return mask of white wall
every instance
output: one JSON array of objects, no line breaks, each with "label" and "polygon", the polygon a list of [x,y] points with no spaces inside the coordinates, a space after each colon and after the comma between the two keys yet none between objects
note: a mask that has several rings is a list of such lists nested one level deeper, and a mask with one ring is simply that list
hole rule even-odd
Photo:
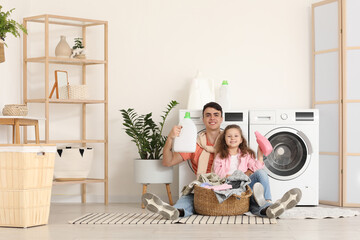
[{"label": "white wall", "polygon": [[[8,33],[5,42],[9,47],[5,47],[5,62],[0,63],[0,108],[2,111],[4,104],[18,104],[22,103],[22,43],[21,39],[17,39]],[[12,1],[6,0],[0,2],[0,4],[3,8],[2,7],[2,11],[8,11],[13,8],[16,8],[11,15],[11,18],[21,23],[24,15],[26,11],[28,5],[28,1]],[[12,142],[12,132],[10,128],[6,126],[0,126],[0,142],[3,143]]]},{"label": "white wall", "polygon": [[[21,18],[45,13],[104,20],[109,21],[109,145],[110,201],[116,202],[139,201],[141,186],[133,181],[133,158],[137,157],[135,146],[123,131],[121,114],[118,110],[124,108],[135,108],[140,114],[152,111],[156,121],[160,121],[160,115],[171,98],[181,103],[171,115],[165,130],[166,134],[177,121],[177,110],[186,107],[190,82],[199,69],[219,86],[222,80],[227,79],[233,90],[232,99],[234,108],[307,108],[311,106],[311,30],[310,26],[311,0],[226,0],[126,0],[116,1],[110,0],[96,1],[90,0],[64,1],[32,0],[6,0],[1,2],[5,8],[16,7],[16,16]],[[20,86],[22,77],[21,58],[21,41],[12,39],[10,48],[6,49],[8,60],[0,65],[1,79],[2,88],[0,99],[0,108],[4,103],[21,102]],[[67,201],[78,201],[79,185],[69,187],[54,186],[54,200]],[[88,201],[102,201],[103,188],[101,184],[88,184]],[[165,198],[165,186],[150,186],[149,190]],[[8,130],[0,127],[2,139],[10,139]],[[97,164],[92,171],[92,175],[102,175]],[[171,188],[175,197],[177,192],[176,178]],[[58,36],[54,36],[54,43],[58,42]]]}]

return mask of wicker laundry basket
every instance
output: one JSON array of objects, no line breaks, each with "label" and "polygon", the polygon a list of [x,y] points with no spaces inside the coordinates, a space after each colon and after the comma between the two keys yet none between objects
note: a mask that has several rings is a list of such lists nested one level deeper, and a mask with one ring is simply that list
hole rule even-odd
[{"label": "wicker laundry basket", "polygon": [[249,211],[250,196],[253,194],[249,186],[246,186],[247,190],[240,195],[233,195],[223,202],[220,205],[213,190],[205,188],[195,185],[194,192],[194,204],[195,212],[202,215],[215,216],[227,216],[240,215],[244,213]]},{"label": "wicker laundry basket", "polygon": [[0,226],[11,227],[28,227],[47,224],[49,216],[52,185],[54,162],[56,149],[56,145],[0,145]]}]

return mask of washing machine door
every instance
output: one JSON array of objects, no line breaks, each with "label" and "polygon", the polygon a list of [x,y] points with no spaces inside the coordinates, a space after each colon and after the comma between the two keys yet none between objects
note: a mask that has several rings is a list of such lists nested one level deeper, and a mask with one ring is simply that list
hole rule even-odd
[{"label": "washing machine door", "polygon": [[305,172],[311,160],[312,149],[310,141],[304,133],[298,130],[292,128],[285,127],[274,129],[265,135],[273,146],[273,150],[271,154],[264,158],[265,168],[269,176],[275,179],[284,181],[293,179],[298,177]]}]

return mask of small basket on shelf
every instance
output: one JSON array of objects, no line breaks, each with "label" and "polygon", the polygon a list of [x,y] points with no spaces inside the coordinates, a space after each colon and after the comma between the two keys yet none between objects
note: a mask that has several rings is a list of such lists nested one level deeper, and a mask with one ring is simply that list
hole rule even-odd
[{"label": "small basket on shelf", "polygon": [[195,212],[202,215],[213,216],[231,216],[244,214],[244,213],[249,211],[250,199],[252,192],[249,186],[246,186],[247,190],[244,192],[242,192],[240,196],[236,195],[233,195],[220,204],[213,190],[195,185],[194,190],[194,204]]},{"label": "small basket on shelf", "polygon": [[62,99],[75,99],[73,100],[80,99],[82,100],[90,98],[89,97],[88,90],[88,86],[86,85],[68,85],[70,86],[66,86],[60,87],[59,92],[59,98]]},{"label": "small basket on shelf", "polygon": [[26,116],[28,114],[28,110],[27,105],[23,104],[7,104],[9,105],[5,105],[2,111],[2,114],[5,116]]}]

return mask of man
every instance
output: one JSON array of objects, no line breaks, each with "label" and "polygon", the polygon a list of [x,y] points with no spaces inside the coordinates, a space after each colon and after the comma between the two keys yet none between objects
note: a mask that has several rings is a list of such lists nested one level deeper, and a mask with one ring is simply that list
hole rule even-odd
[{"label": "man", "polygon": [[[195,153],[182,153],[172,152],[172,147],[175,137],[179,136],[181,130],[181,126],[174,126],[169,134],[163,150],[163,160],[162,162],[164,166],[173,166],[190,159],[194,172],[198,175],[211,172],[212,165],[214,158],[214,147],[216,140],[221,133],[220,126],[223,120],[223,114],[221,106],[214,102],[210,102],[203,106],[202,116],[205,127],[205,132],[199,132]],[[190,194],[185,196],[181,196],[174,206],[171,206],[163,202],[160,198],[155,195],[150,193],[147,193],[142,196],[142,201],[148,210],[159,214],[167,219],[174,220],[180,217],[186,217],[194,214],[194,194]],[[288,209],[294,206],[300,201],[301,193],[299,194],[298,190],[293,190],[291,195],[288,191],[279,203],[272,204],[264,200],[264,192],[261,184],[254,184],[254,196],[251,196],[250,205],[251,212],[260,216],[277,217],[286,209]],[[261,173],[264,175],[264,171],[257,171],[256,174]]]}]

